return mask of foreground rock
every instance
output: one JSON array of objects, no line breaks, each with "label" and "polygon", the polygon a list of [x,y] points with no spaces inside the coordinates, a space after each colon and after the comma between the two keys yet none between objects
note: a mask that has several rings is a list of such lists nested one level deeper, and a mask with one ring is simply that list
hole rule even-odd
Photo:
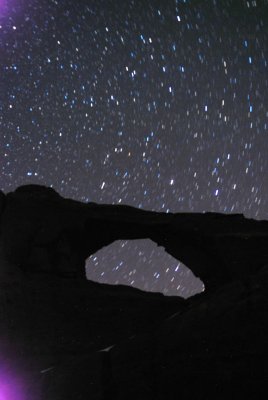
[{"label": "foreground rock", "polygon": [[[142,211],[130,207],[87,204],[61,198],[53,189],[37,186],[24,186],[7,195],[1,194],[0,233],[0,390],[6,390],[8,400],[115,399],[232,399],[242,395],[244,399],[264,398],[268,373],[266,358],[268,347],[267,317],[268,269],[268,223],[245,219],[242,215],[200,214],[165,214]],[[206,284],[206,292],[187,300],[142,292],[136,289],[119,286],[102,285],[85,280],[85,258],[116,239],[150,238],[192,269]]]}]

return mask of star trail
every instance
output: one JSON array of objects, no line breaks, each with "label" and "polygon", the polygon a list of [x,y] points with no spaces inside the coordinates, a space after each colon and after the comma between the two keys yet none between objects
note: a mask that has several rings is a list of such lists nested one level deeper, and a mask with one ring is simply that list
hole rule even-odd
[{"label": "star trail", "polygon": [[[268,152],[268,1],[218,0],[205,1],[189,0],[113,0],[58,1],[54,0],[0,0],[0,149],[1,189],[8,192],[25,183],[45,184],[54,188],[63,196],[87,202],[126,204],[145,209],[166,212],[202,212],[243,213],[249,218],[268,219],[267,188]],[[185,267],[149,241],[117,242],[91,257],[87,263],[87,276],[91,279],[111,283],[122,283],[168,294],[187,296],[204,289],[202,283]]]}]

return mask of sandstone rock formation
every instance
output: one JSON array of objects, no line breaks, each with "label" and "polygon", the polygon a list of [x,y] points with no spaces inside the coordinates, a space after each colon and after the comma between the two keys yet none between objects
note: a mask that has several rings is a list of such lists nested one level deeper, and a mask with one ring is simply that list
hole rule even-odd
[{"label": "sandstone rock formation", "polygon": [[[8,396],[15,400],[130,399],[227,399],[241,396],[245,399],[264,398],[268,373],[266,358],[268,346],[267,333],[268,245],[268,222],[245,219],[243,215],[201,214],[165,214],[145,211],[126,206],[87,204],[63,198],[52,189],[29,184],[5,195],[0,191],[0,395],[4,384],[10,382],[14,393]],[[150,293],[122,286],[103,285],[85,280],[85,261],[88,256],[117,239],[131,239],[150,238],[172,255],[184,263],[205,283],[206,291],[187,300]],[[15,387],[19,393],[14,395]]]},{"label": "sandstone rock formation", "polygon": [[174,257],[186,264],[194,273],[204,281],[207,289],[243,276],[244,278],[268,263],[267,241],[268,231],[268,222],[250,220],[241,215],[227,215],[214,213],[194,214],[185,213],[169,214],[144,211],[127,206],[86,204],[60,197],[53,189],[35,185],[26,185],[2,198],[1,243],[8,262],[26,271],[37,272],[41,271],[53,274],[85,277],[85,260],[96,251],[118,239],[127,239],[150,238]]}]

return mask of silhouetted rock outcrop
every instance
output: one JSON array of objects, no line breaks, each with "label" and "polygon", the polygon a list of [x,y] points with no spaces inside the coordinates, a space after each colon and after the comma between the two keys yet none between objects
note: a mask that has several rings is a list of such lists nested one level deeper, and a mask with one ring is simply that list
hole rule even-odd
[{"label": "silhouetted rock outcrop", "polygon": [[[266,358],[268,346],[267,318],[268,268],[268,222],[247,219],[240,215],[225,215],[213,213],[197,214],[165,214],[140,210],[127,206],[100,205],[92,203],[86,204],[63,198],[52,189],[28,184],[7,195],[0,192],[0,387],[3,380],[12,382],[13,391],[18,387],[20,400],[127,399],[161,399],[166,400],[203,398],[207,399],[262,398],[268,376]],[[187,300],[150,293],[127,287],[98,284],[85,279],[85,261],[88,256],[117,239],[131,239],[150,238],[172,255],[187,265],[206,284],[206,292]]]},{"label": "silhouetted rock outcrop", "polygon": [[199,277],[203,280],[207,289],[241,277],[245,277],[268,263],[267,239],[268,235],[268,222],[245,219],[243,215],[227,215],[214,213],[194,214],[185,213],[171,214],[152,212],[137,209],[128,206],[85,204],[59,196],[53,189],[36,185],[28,185],[19,188],[0,201],[5,205],[1,225],[3,250],[9,263],[18,266],[23,270],[31,272],[46,272],[63,276],[85,276],[85,260],[96,251],[118,239],[126,239],[149,238],[165,248],[167,252],[185,264]]},{"label": "silhouetted rock outcrop", "polygon": [[1,219],[1,214],[3,213],[5,205],[5,202],[6,198],[4,193],[0,190],[0,217]]}]

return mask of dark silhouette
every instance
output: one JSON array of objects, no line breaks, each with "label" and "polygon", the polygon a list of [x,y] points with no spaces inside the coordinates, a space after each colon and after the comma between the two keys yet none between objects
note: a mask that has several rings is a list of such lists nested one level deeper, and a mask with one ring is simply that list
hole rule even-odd
[{"label": "dark silhouette", "polygon": [[114,380],[112,367],[111,356],[110,350],[101,351],[102,364],[101,369],[101,380],[102,396],[102,400],[108,400],[112,399],[116,400],[117,398],[117,390],[115,380]]},{"label": "dark silhouette", "polygon": [[36,185],[27,185],[18,188],[15,192],[0,196],[2,240],[3,249],[8,262],[32,273],[40,271],[67,276],[85,277],[85,260],[96,251],[118,239],[129,239],[150,238],[176,258],[188,266],[205,283],[206,289],[213,288],[225,282],[240,278],[242,273],[244,278],[268,263],[267,241],[268,233],[268,222],[245,219],[243,215],[227,215],[214,213],[194,214],[185,213],[171,214],[160,213],[141,210],[128,206],[85,204],[72,200],[63,198],[50,188]]},{"label": "dark silhouette", "polygon": [[[267,351],[268,301],[268,222],[245,219],[243,215],[203,214],[165,214],[145,211],[126,206],[87,204],[63,198],[50,188],[29,184],[5,195],[0,191],[0,372],[3,364],[14,381],[23,380],[24,384],[19,396],[21,400],[125,399],[154,400],[192,399],[265,398],[268,373],[266,358]],[[192,269],[205,283],[206,291],[187,300],[145,292],[129,287],[98,284],[85,279],[84,265],[87,257],[116,239],[150,238]],[[108,352],[99,351],[112,344]]]}]

